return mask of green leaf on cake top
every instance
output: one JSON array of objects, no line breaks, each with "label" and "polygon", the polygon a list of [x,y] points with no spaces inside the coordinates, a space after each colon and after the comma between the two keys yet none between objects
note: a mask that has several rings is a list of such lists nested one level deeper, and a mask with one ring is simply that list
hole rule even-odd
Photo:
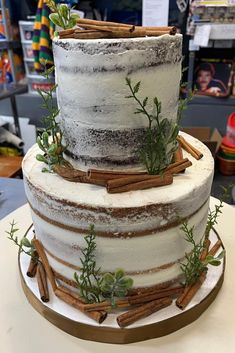
[{"label": "green leaf on cake top", "polygon": [[171,162],[173,154],[179,145],[176,140],[179,130],[179,124],[170,121],[166,118],[163,118],[161,114],[162,110],[161,102],[159,101],[157,97],[154,97],[151,106],[151,114],[147,108],[149,101],[149,97],[145,97],[143,101],[138,98],[137,94],[139,91],[141,85],[140,81],[133,85],[130,78],[126,77],[126,83],[130,90],[131,94],[125,97],[127,98],[135,100],[139,106],[134,113],[137,114],[142,114],[146,116],[148,120],[148,126],[145,133],[143,144],[139,152],[140,156],[140,160],[146,168],[149,174],[160,174]]},{"label": "green leaf on cake top", "polygon": [[71,13],[71,10],[67,4],[59,4],[57,5],[54,0],[46,0],[46,2],[48,6],[51,10],[52,12],[49,16],[50,20],[57,26],[63,28],[64,30],[67,29],[73,28],[76,24],[79,17],[79,15],[74,13]]},{"label": "green leaf on cake top", "polygon": [[95,234],[94,225],[90,225],[89,234],[84,238],[86,243],[86,247],[82,251],[83,256],[80,260],[82,265],[80,270],[82,274],[78,275],[75,271],[74,278],[79,288],[81,297],[88,303],[102,302],[105,299],[109,298],[112,306],[115,307],[115,297],[125,297],[128,291],[133,285],[133,280],[125,275],[124,269],[116,269],[115,273],[102,273],[101,268],[97,268],[95,251],[97,246],[95,240],[96,236]]}]

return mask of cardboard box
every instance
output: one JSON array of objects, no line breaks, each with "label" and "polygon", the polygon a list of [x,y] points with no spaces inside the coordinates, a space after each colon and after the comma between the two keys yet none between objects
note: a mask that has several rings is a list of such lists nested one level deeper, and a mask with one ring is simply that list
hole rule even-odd
[{"label": "cardboard box", "polygon": [[222,136],[216,128],[204,127],[186,127],[181,130],[198,139],[204,143],[210,150],[214,158],[220,146],[222,140]]}]

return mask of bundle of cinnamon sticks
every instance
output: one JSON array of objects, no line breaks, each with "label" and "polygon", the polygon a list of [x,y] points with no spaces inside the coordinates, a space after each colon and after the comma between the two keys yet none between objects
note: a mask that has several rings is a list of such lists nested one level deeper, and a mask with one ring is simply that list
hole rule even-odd
[{"label": "bundle of cinnamon sticks", "polygon": [[167,185],[173,183],[173,175],[182,172],[193,164],[186,158],[174,163],[168,166],[165,170],[163,174],[159,175],[151,175],[145,172],[133,172],[129,171],[125,172],[119,171],[111,171],[103,170],[89,169],[87,173],[79,170],[74,169],[71,165],[61,166],[58,165],[54,167],[54,171],[66,180],[74,182],[88,183],[106,187],[108,193],[118,193],[131,191],[136,190],[140,190]]},{"label": "bundle of cinnamon sticks", "polygon": [[90,39],[113,38],[132,38],[137,37],[156,36],[160,36],[165,34],[174,35],[176,34],[176,27],[148,27],[136,26],[127,24],[112,22],[91,20],[89,19],[78,19],[77,24],[79,27],[71,29],[60,31],[59,35],[61,39],[71,38],[80,39]]}]

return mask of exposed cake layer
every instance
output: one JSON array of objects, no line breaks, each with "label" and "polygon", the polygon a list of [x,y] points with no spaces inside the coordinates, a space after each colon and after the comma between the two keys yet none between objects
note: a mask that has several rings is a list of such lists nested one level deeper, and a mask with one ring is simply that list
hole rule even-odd
[{"label": "exposed cake layer", "polygon": [[[172,36],[166,35],[158,37],[119,39],[85,40],[63,39],[54,41],[54,54],[58,87],[57,96],[60,109],[60,118],[66,146],[68,158],[72,157],[73,164],[82,168],[88,167],[113,168],[133,167],[139,164],[139,148],[143,142],[144,134],[149,120],[141,114],[134,114],[137,106],[135,100],[124,98],[131,93],[125,82],[127,76],[131,78],[133,84],[141,80],[141,87],[138,96],[142,101],[146,96],[152,97],[156,96],[162,103],[162,115],[172,121],[176,121],[180,78],[181,74],[181,35]],[[149,108],[152,110],[153,103]]]},{"label": "exposed cake layer", "polygon": [[135,286],[139,287],[156,285],[168,281],[173,281],[181,275],[180,264],[184,259],[185,253],[191,250],[184,238],[184,234],[180,229],[181,221],[187,219],[190,226],[194,226],[194,231],[196,242],[202,238],[206,224],[208,209],[208,202],[213,174],[213,159],[207,148],[196,139],[185,135],[187,139],[204,154],[203,159],[197,161],[190,156],[185,154],[193,163],[192,167],[188,168],[185,173],[175,176],[173,185],[119,194],[108,194],[105,188],[87,184],[73,183],[64,180],[57,175],[41,172],[42,164],[36,161],[35,157],[39,150],[35,145],[27,154],[23,163],[24,178],[27,197],[31,206],[33,219],[37,237],[41,240],[47,252],[50,263],[55,271],[68,279],[72,279],[74,271],[79,271],[81,252],[85,245],[84,236],[88,234],[89,224],[94,224],[96,233],[97,251],[97,266],[100,266],[102,271],[113,271],[120,266],[133,277]]}]

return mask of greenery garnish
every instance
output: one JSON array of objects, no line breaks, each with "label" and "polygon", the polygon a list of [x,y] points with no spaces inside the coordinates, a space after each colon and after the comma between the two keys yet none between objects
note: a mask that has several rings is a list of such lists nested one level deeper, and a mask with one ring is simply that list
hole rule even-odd
[{"label": "greenery garnish", "polygon": [[17,246],[18,246],[20,254],[22,252],[32,257],[35,250],[35,247],[27,237],[27,235],[29,231],[32,227],[32,225],[30,225],[30,226],[22,238],[20,240],[16,234],[19,230],[20,229],[16,228],[16,224],[13,219],[13,221],[10,224],[10,230],[5,232],[8,234],[8,239],[9,239]]},{"label": "greenery garnish", "polygon": [[94,225],[91,225],[89,234],[84,238],[86,243],[86,248],[82,252],[83,256],[80,260],[82,265],[81,269],[81,273],[80,277],[75,271],[74,278],[77,283],[79,287],[81,296],[89,303],[97,302],[101,302],[101,292],[100,288],[101,284],[101,277],[100,268],[96,268],[95,254],[96,246],[95,238]]},{"label": "greenery garnish", "polygon": [[81,297],[85,299],[85,301],[89,303],[100,302],[106,298],[110,298],[111,304],[113,306],[115,306],[115,297],[122,297],[126,295],[129,288],[131,288],[133,284],[133,280],[130,278],[125,276],[125,272],[121,269],[117,269],[114,274],[108,273],[102,274],[100,268],[97,268],[95,258],[95,253],[96,247],[94,225],[90,225],[90,233],[84,238],[86,242],[86,248],[82,252],[83,256],[84,257],[80,259],[82,264],[80,277],[75,271],[74,278],[79,288]]},{"label": "greenery garnish", "polygon": [[[42,108],[46,109],[48,113],[44,118],[44,122],[46,126],[45,130],[42,135],[37,137],[37,143],[39,147],[44,153],[42,154],[37,154],[36,159],[41,162],[43,162],[48,165],[48,168],[43,168],[42,171],[45,172],[53,172],[53,166],[60,164],[64,162],[63,156],[63,152],[65,148],[62,144],[62,140],[63,134],[60,128],[59,124],[56,119],[59,113],[59,110],[53,99],[53,95],[56,90],[57,86],[55,83],[49,90],[37,90],[43,101]],[[44,71],[43,76],[48,79],[54,71],[54,66]]]},{"label": "greenery garnish", "polygon": [[159,174],[171,163],[173,152],[178,148],[178,144],[176,140],[179,130],[179,125],[170,121],[166,118],[162,118],[161,113],[161,104],[155,96],[153,99],[154,113],[149,113],[147,107],[149,98],[146,96],[142,102],[137,96],[141,83],[140,81],[133,86],[129,77],[126,78],[126,83],[130,90],[131,94],[125,98],[132,98],[138,103],[139,107],[136,109],[135,114],[144,114],[148,120],[148,125],[143,145],[140,150],[140,160],[145,166],[149,174]]},{"label": "greenery garnish", "polygon": [[50,20],[56,25],[64,29],[68,29],[73,28],[76,24],[79,17],[79,15],[74,13],[71,13],[71,10],[67,4],[59,4],[57,5],[54,0],[47,0],[46,2],[48,6],[52,12],[49,16]]},{"label": "greenery garnish", "polygon": [[230,187],[225,187],[221,186],[222,190],[223,190],[223,194],[218,205],[215,205],[215,209],[212,211],[213,210],[209,210],[206,228],[205,233],[205,238],[206,240],[209,236],[211,230],[217,223],[218,218],[221,213],[222,213],[222,209],[224,205],[224,202],[228,197],[233,186],[233,185],[228,186]]},{"label": "greenery garnish", "polygon": [[[177,123],[179,124],[182,118],[183,112],[187,109],[188,103],[192,100],[193,96],[193,94],[192,90],[189,90],[186,98],[182,98],[180,97],[178,102],[177,119]],[[182,84],[181,87],[182,87],[186,84]]]},{"label": "greenery garnish", "polygon": [[111,304],[114,308],[115,306],[115,297],[124,297],[127,295],[128,289],[130,289],[133,285],[133,279],[129,277],[125,276],[125,273],[123,269],[116,269],[115,273],[114,274],[108,273],[104,274],[102,279],[101,286],[101,290],[103,297],[105,297],[110,298]]},{"label": "greenery garnish", "polygon": [[185,286],[187,286],[195,283],[200,276],[203,271],[207,271],[209,264],[215,266],[220,266],[221,260],[224,256],[225,252],[223,251],[216,257],[210,255],[206,256],[205,260],[201,260],[201,254],[203,250],[203,242],[204,244],[203,238],[197,245],[194,239],[194,227],[189,227],[187,222],[183,222],[180,229],[184,232],[185,236],[185,240],[192,245],[192,249],[190,253],[185,255],[186,262],[181,264],[181,269],[185,277]]}]

